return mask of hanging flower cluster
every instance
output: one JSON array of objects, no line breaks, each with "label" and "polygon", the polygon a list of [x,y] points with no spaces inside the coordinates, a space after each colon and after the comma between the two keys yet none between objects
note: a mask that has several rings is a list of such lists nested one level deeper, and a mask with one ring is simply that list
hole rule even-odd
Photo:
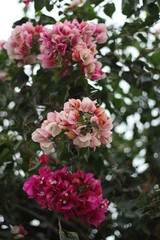
[{"label": "hanging flower cluster", "polygon": [[20,26],[16,26],[6,43],[2,43],[0,48],[4,47],[7,51],[9,58],[13,59],[18,61],[18,65],[21,66],[27,64],[34,64],[39,59],[41,64],[43,68],[58,68],[61,70],[65,68],[65,74],[67,73],[68,69],[71,65],[76,65],[85,74],[86,78],[89,78],[93,80],[97,80],[105,78],[105,73],[101,69],[102,65],[95,57],[97,52],[96,47],[96,43],[101,44],[105,43],[107,39],[107,30],[105,25],[101,23],[102,24],[89,23],[83,22],[79,23],[75,18],[72,22],[66,20],[64,23],[60,22],[53,25],[51,29],[38,25],[34,27],[30,21]]},{"label": "hanging flower cluster", "polygon": [[85,73],[86,77],[93,80],[97,80],[105,78],[105,73],[101,69],[101,63],[96,60],[95,55],[97,52],[96,47],[96,43],[102,44],[106,42],[107,38],[107,30],[105,24],[98,24],[82,22],[80,23],[75,19],[72,23],[66,20],[64,23],[60,22],[56,23],[51,29],[44,28],[44,32],[41,35],[42,42],[40,46],[40,52],[39,59],[43,68],[56,68],[61,62],[61,66],[64,67],[69,66],[75,62],[77,62],[81,70]]},{"label": "hanging flower cluster", "polygon": [[64,110],[58,113],[56,111],[48,113],[47,118],[42,124],[41,128],[36,129],[32,134],[32,140],[39,143],[42,150],[48,154],[50,153],[53,147],[53,143],[50,139],[51,137],[55,137],[63,131],[69,139],[73,140],[73,144],[81,148],[90,147],[95,149],[102,144],[107,144],[111,142],[112,138],[111,139],[112,120],[106,114],[103,107],[97,107],[97,103],[87,97],[82,100],[76,99],[71,99],[64,104]]},{"label": "hanging flower cluster", "polygon": [[74,218],[75,215],[81,218],[83,222],[87,222],[92,224],[97,227],[101,222],[105,220],[105,213],[108,207],[106,198],[103,201],[101,184],[100,180],[96,180],[91,173],[87,174],[81,170],[73,173],[68,173],[66,166],[62,170],[58,170],[53,173],[52,174],[51,169],[44,166],[39,169],[39,175],[33,175],[29,180],[24,183],[23,190],[27,193],[29,198],[35,198],[36,202],[40,204],[42,208],[46,208],[46,207],[59,213],[63,213],[66,219]]},{"label": "hanging flower cluster", "polygon": [[18,66],[21,66],[27,64],[32,64],[36,63],[37,57],[36,51],[39,47],[38,45],[37,47],[40,34],[43,30],[43,28],[41,25],[37,25],[35,28],[30,21],[20,26],[16,26],[12,33],[10,37],[6,42],[3,47],[7,50],[8,55],[10,59],[17,60],[18,62]]}]

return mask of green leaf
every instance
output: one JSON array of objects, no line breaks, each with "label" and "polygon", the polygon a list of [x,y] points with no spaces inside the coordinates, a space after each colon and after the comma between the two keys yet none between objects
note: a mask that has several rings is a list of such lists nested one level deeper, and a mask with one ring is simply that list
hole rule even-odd
[{"label": "green leaf", "polygon": [[60,240],[79,240],[78,234],[75,232],[70,232],[64,231],[66,232],[62,231],[60,233]]},{"label": "green leaf", "polygon": [[94,9],[90,4],[91,3],[87,2],[81,7],[78,7],[72,10],[74,18],[75,17],[75,15],[78,20],[82,20],[83,18],[83,21],[91,20],[95,18],[96,16]]},{"label": "green leaf", "polygon": [[113,17],[112,16],[115,11],[115,7],[114,3],[108,3],[107,5],[106,3],[104,10],[105,14],[109,16],[109,17]]},{"label": "green leaf", "polygon": [[159,15],[159,10],[158,6],[154,3],[152,3],[148,5],[148,10],[151,15]]},{"label": "green leaf", "polygon": [[41,14],[39,22],[39,24],[45,25],[48,24],[55,24],[56,22],[54,18],[46,15],[45,14]]},{"label": "green leaf", "polygon": [[5,106],[7,102],[7,99],[5,95],[1,95],[0,100],[0,107]]},{"label": "green leaf", "polygon": [[57,69],[56,68],[54,75],[54,80],[56,84],[58,83],[59,79],[60,71]]},{"label": "green leaf", "polygon": [[8,148],[4,148],[0,155],[0,163],[2,163],[10,159],[10,154],[9,156],[10,150]]},{"label": "green leaf", "polygon": [[160,53],[159,52],[155,52],[148,58],[149,60],[154,66],[159,67],[160,67]]},{"label": "green leaf", "polygon": [[46,9],[50,12],[53,8],[54,4],[52,2],[50,5],[50,0],[45,0]]},{"label": "green leaf", "polygon": [[126,3],[123,8],[122,13],[128,17],[130,17],[134,12],[134,11],[131,7],[129,3]]},{"label": "green leaf", "polygon": [[57,157],[60,161],[61,160],[61,156],[62,156],[64,150],[64,146],[65,144],[64,139],[60,139],[57,143]]},{"label": "green leaf", "polygon": [[15,22],[14,23],[12,27],[14,28],[18,25],[21,25],[27,22],[28,20],[28,18],[26,17],[24,17],[19,20]]},{"label": "green leaf", "polygon": [[45,5],[45,0],[35,0],[35,8],[36,12],[41,10]]}]

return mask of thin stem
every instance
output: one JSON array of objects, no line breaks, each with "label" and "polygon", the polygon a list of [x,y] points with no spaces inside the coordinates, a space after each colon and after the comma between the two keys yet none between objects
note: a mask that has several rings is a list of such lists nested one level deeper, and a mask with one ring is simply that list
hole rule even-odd
[{"label": "thin stem", "polygon": [[58,222],[59,230],[59,234],[60,240],[62,240],[61,236],[62,228],[60,218],[58,215]]}]

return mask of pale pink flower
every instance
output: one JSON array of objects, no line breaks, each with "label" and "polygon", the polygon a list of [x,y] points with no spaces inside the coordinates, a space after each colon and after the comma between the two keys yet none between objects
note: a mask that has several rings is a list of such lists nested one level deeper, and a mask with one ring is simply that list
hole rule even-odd
[{"label": "pale pink flower", "polygon": [[0,40],[0,51],[2,51],[2,49],[3,49],[6,42],[5,40]]},{"label": "pale pink flower", "polygon": [[20,67],[25,66],[23,65],[31,64],[31,65],[35,64],[37,60],[37,56],[32,54],[30,55],[25,57],[18,62],[17,66]]},{"label": "pale pink flower", "polygon": [[41,149],[47,154],[50,154],[53,148],[53,142],[52,142],[48,140],[48,141],[41,142],[40,145]]},{"label": "pale pink flower", "polygon": [[96,61],[95,63],[94,61],[95,67],[94,72],[92,73],[90,78],[95,81],[96,80],[103,79],[107,76],[106,75],[101,69],[102,65],[100,62]]},{"label": "pale pink flower", "polygon": [[75,124],[75,123],[79,117],[79,111],[78,110],[74,110],[70,112],[69,111],[68,118],[68,123],[71,124]]},{"label": "pale pink flower", "polygon": [[31,22],[26,22],[20,26],[16,26],[12,32],[11,36],[10,37],[6,42],[4,45],[4,47],[7,51],[8,55],[10,59],[18,60],[19,66],[21,66],[27,64],[34,64],[36,61],[36,54],[30,52],[33,50],[34,53],[33,45],[33,44],[37,43],[38,46],[38,40],[40,32],[44,31],[43,30],[42,26],[37,25],[36,27],[33,26]]},{"label": "pale pink flower", "polygon": [[67,135],[69,139],[73,139],[72,140],[76,138],[77,136],[75,132],[73,131],[68,131],[64,133],[66,134],[64,135]]},{"label": "pale pink flower", "polygon": [[9,74],[6,72],[0,72],[0,81],[5,82],[8,78]]},{"label": "pale pink flower", "polygon": [[49,136],[51,136],[51,134],[47,132],[44,128],[39,128],[35,130],[32,134],[32,139],[34,142],[38,142],[39,143],[47,141]]},{"label": "pale pink flower", "polygon": [[105,24],[101,23],[96,25],[98,26],[97,27],[95,33],[96,37],[96,41],[100,44],[102,44],[106,42],[107,40],[107,29]]},{"label": "pale pink flower", "polygon": [[56,117],[58,113],[55,111],[53,112],[49,112],[47,115],[47,122],[53,122],[54,121],[55,122],[56,121]]},{"label": "pale pink flower", "polygon": [[81,103],[81,110],[82,112],[86,112],[93,113],[96,109],[96,104],[95,106],[96,102],[97,101],[93,101],[87,97],[83,98],[83,99]]},{"label": "pale pink flower", "polygon": [[81,100],[77,99],[69,99],[68,102],[64,103],[64,110],[67,114],[68,113],[72,110],[75,110],[73,109],[79,110],[81,105]]},{"label": "pale pink flower", "polygon": [[83,2],[83,0],[72,0],[71,4],[67,7],[70,9],[73,9],[74,8]]},{"label": "pale pink flower", "polygon": [[51,122],[47,124],[45,128],[45,130],[49,133],[54,137],[60,134],[61,130],[61,129],[56,122]]},{"label": "pale pink flower", "polygon": [[77,136],[73,141],[73,144],[77,145],[78,147],[83,148],[87,147],[91,144],[90,143],[92,137],[90,133],[87,133],[86,136],[82,135],[81,136]]},{"label": "pale pink flower", "polygon": [[92,149],[93,147],[95,151],[96,147],[100,146],[101,144],[100,138],[99,140],[96,136],[92,136],[90,141],[90,145],[89,145]]},{"label": "pale pink flower", "polygon": [[32,46],[32,35],[34,31],[34,28],[31,22],[26,22],[28,23],[21,25],[23,26],[16,26],[14,30],[13,29],[12,34],[11,36],[5,44],[4,46],[7,50],[8,54],[11,59],[15,59],[18,60],[22,59],[26,56],[30,54]]}]

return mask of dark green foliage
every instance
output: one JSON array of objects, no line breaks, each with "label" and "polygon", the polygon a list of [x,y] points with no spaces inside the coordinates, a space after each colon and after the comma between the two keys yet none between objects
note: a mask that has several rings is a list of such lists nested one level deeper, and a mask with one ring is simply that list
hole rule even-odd
[{"label": "dark green foliage", "polygon": [[[0,53],[0,71],[6,71],[9,75],[5,82],[0,82],[0,187],[1,191],[0,202],[0,213],[4,218],[4,222],[0,222],[1,226],[6,225],[8,229],[0,228],[0,239],[12,239],[10,231],[10,225],[18,225],[22,223],[29,233],[24,240],[55,240],[59,238],[57,213],[42,209],[32,200],[28,199],[22,188],[24,181],[31,175],[37,172],[39,164],[37,157],[37,151],[39,151],[39,144],[34,143],[31,139],[31,133],[40,126],[47,113],[54,110],[60,111],[65,101],[70,98],[81,98],[87,96],[94,100],[95,99],[106,108],[114,119],[113,141],[110,147],[101,146],[95,150],[89,149],[79,149],[74,146],[62,134],[61,139],[56,145],[57,157],[53,154],[50,163],[53,170],[60,168],[65,164],[71,171],[80,168],[87,172],[94,172],[95,176],[101,179],[103,188],[103,195],[109,199],[110,209],[106,215],[106,221],[100,225],[97,232],[93,231],[93,227],[83,223],[78,219],[66,221],[63,216],[60,216],[62,226],[61,239],[75,239],[86,240],[91,239],[100,240],[112,235],[117,239],[130,240],[139,240],[144,239],[149,240],[160,239],[160,152],[160,130],[159,126],[160,110],[160,55],[159,51],[160,41],[160,33],[155,33],[152,27],[159,19],[160,2],[155,0],[144,0],[141,6],[138,1],[122,0],[122,12],[126,17],[126,21],[122,27],[117,27],[113,25],[108,26],[108,15],[111,19],[116,7],[110,0],[103,8],[104,15],[99,17],[97,10],[103,1],[99,0],[87,1],[82,7],[76,7],[71,13],[66,9],[61,15],[63,1],[34,0],[37,17],[32,23],[45,24],[54,23],[56,19],[43,14],[43,6],[50,12],[55,4],[60,7],[59,14],[63,21],[66,19],[71,20],[75,18],[81,21],[96,19],[100,22],[105,22],[108,27],[109,37],[107,43],[99,46],[99,56],[103,66],[107,66],[107,78],[90,85],[79,70],[70,69],[68,74],[62,79],[58,70],[44,70],[38,66],[31,68],[31,74],[24,72],[24,68],[18,68],[15,62],[9,61],[4,50]],[[40,226],[33,226],[29,223],[34,219],[40,220]],[[15,25],[24,23],[28,20],[24,18],[15,23]],[[142,10],[146,15],[142,18]],[[20,175],[24,172],[26,177]],[[78,236],[73,232],[77,232]]]}]

